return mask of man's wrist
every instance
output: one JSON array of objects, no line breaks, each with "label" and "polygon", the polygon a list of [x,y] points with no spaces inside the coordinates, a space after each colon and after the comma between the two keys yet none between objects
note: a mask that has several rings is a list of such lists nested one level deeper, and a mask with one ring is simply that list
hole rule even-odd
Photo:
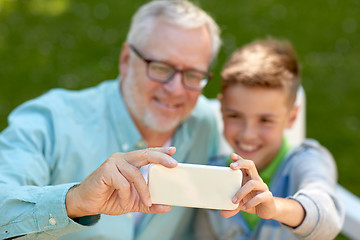
[{"label": "man's wrist", "polygon": [[77,202],[75,197],[76,191],[75,193],[76,188],[80,186],[80,184],[76,184],[70,188],[69,189],[66,195],[65,200],[65,205],[68,217],[72,219],[76,218],[81,217],[83,216],[81,212],[78,208],[75,203]]},{"label": "man's wrist", "polygon": [[101,215],[99,214],[97,215],[93,215],[81,217],[73,218],[72,220],[77,223],[85,226],[91,226],[97,223],[100,219]]}]

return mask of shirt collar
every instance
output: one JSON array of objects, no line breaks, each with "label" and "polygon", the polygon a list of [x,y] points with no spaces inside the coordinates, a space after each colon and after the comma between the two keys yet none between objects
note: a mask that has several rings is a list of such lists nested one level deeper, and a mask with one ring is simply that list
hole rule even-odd
[{"label": "shirt collar", "polygon": [[273,160],[272,160],[268,166],[267,166],[261,171],[259,173],[260,176],[267,185],[269,186],[270,183],[278,168],[284,159],[286,155],[290,149],[291,148],[286,139],[287,138],[283,138],[282,144],[277,154]]},{"label": "shirt collar", "polygon": [[125,103],[122,95],[120,86],[121,80],[120,75],[108,89],[107,99],[110,111],[113,128],[118,140],[120,149],[118,150],[125,152],[133,150],[140,147],[142,148],[147,146],[143,144],[141,135],[132,119],[130,114]]}]

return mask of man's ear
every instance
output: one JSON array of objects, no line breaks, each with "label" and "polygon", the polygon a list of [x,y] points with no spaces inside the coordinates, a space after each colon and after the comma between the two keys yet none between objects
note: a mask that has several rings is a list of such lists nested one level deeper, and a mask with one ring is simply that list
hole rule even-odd
[{"label": "man's ear", "polygon": [[217,93],[217,98],[219,102],[222,102],[223,96],[222,92],[221,94],[220,92],[218,95]]},{"label": "man's ear", "polygon": [[297,118],[300,106],[299,108],[299,106],[295,106],[290,110],[290,114],[288,123],[287,128],[292,128],[293,125]]},{"label": "man's ear", "polygon": [[129,67],[130,52],[131,50],[129,44],[126,42],[125,42],[122,47],[122,48],[119,61],[119,70],[122,78],[123,78],[127,75],[128,65]]}]

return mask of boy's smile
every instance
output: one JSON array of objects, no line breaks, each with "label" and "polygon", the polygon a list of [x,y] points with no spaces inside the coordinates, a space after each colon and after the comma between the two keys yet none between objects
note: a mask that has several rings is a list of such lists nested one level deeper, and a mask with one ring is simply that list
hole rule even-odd
[{"label": "boy's smile", "polygon": [[288,104],[288,95],[281,90],[276,89],[253,87],[246,87],[239,84],[228,87],[224,92],[222,98],[222,109],[224,124],[224,134],[227,140],[232,147],[234,151],[244,158],[254,161],[258,170],[262,170],[271,162],[278,152],[281,146],[283,137],[283,131],[294,122],[296,113],[295,109],[289,109]]}]

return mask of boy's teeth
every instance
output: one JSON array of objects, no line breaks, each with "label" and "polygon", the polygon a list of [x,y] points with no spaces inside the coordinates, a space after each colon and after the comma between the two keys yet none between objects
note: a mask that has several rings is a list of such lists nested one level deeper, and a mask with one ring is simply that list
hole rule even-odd
[{"label": "boy's teeth", "polygon": [[241,144],[240,147],[245,150],[248,151],[252,151],[256,149],[256,146],[251,145],[247,145]]}]

